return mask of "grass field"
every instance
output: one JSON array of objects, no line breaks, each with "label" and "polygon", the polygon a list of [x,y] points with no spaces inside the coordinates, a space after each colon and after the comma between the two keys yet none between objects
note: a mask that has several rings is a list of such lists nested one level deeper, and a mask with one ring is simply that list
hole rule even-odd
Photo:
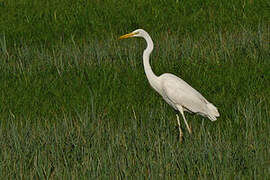
[{"label": "grass field", "polygon": [[[138,1],[129,2],[121,0],[90,1],[82,0],[78,1],[64,0],[55,1],[3,0],[0,3],[0,170],[0,179],[270,179],[270,24],[269,2],[265,0],[221,1],[195,1]],[[155,48],[150,60],[154,71],[158,75],[169,71],[184,79],[218,107],[221,116],[216,123],[200,116],[185,114],[194,132],[190,136],[184,127],[184,142],[179,144],[177,123],[175,113],[150,86],[145,76],[142,61],[142,53],[145,46],[144,40],[134,39],[117,41],[117,37],[141,27],[149,32],[155,44]]]}]

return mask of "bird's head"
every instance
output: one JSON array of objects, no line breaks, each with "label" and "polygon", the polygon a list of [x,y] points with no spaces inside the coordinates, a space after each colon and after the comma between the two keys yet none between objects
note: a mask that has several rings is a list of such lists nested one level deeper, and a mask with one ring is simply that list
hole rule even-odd
[{"label": "bird's head", "polygon": [[142,29],[136,29],[138,30],[134,30],[133,32],[120,36],[119,39],[123,39],[133,37],[145,37],[147,34],[147,32]]}]

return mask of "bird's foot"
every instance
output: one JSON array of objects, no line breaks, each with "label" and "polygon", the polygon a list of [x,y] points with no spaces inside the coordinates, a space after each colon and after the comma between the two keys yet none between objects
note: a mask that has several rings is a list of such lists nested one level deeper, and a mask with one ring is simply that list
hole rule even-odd
[{"label": "bird's foot", "polygon": [[191,125],[188,129],[189,134],[192,134],[192,128]]}]

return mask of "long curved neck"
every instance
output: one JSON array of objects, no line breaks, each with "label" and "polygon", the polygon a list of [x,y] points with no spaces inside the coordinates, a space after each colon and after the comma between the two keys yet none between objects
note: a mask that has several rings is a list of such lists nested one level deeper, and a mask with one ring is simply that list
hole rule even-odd
[{"label": "long curved neck", "polygon": [[150,67],[149,57],[154,47],[153,42],[149,35],[147,33],[147,37],[146,35],[145,39],[147,43],[147,48],[144,50],[143,55],[143,61],[145,73],[150,84],[156,91],[159,91],[159,82],[158,78],[154,73],[152,70],[151,65]]}]

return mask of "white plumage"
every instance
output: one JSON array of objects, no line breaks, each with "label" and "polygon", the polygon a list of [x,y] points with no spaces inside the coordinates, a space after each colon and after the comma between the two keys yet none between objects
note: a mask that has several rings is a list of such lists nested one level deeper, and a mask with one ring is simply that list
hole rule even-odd
[{"label": "white plumage", "polygon": [[[147,77],[150,84],[163,98],[166,102],[176,110],[180,112],[188,129],[189,133],[191,133],[191,130],[188,124],[184,115],[184,111],[201,115],[208,118],[212,121],[216,121],[218,116],[219,118],[219,113],[217,109],[213,104],[209,102],[196,90],[190,86],[190,85],[180,78],[172,74],[168,73],[163,74],[160,76],[156,76],[153,72],[149,62],[149,57],[154,47],[153,42],[151,38],[147,32],[141,29],[137,29],[131,33],[121,36],[120,39],[132,37],[141,37],[145,39],[147,43],[147,47],[144,51],[143,55],[143,59],[144,69]],[[179,125],[180,140],[182,140],[183,133],[182,132],[178,115],[177,114],[178,127]]]}]

